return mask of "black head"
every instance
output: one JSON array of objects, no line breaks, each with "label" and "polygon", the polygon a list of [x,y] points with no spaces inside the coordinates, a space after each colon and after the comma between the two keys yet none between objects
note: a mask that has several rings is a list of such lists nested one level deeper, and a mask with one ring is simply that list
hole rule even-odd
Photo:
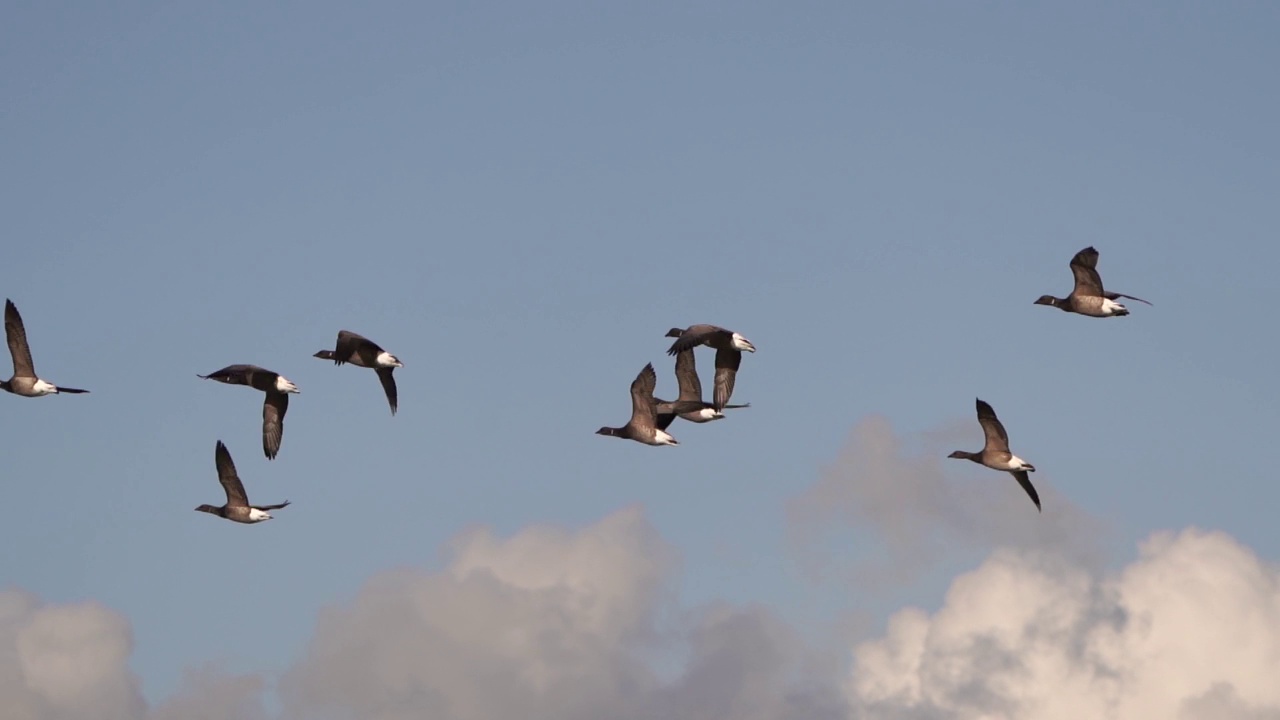
[{"label": "black head", "polygon": [[1061,306],[1064,300],[1048,295],[1043,295],[1032,304],[1047,305],[1057,307]]},{"label": "black head", "polygon": [[224,508],[206,504],[202,504],[193,510],[209,513],[220,516],[224,516]]},{"label": "black head", "polygon": [[596,431],[596,434],[610,436],[619,436],[619,429],[610,427],[602,427]]},{"label": "black head", "polygon": [[677,338],[683,336],[684,330],[680,328],[672,328],[664,335],[667,337],[675,337]]},{"label": "black head", "polygon": [[971,461],[979,462],[977,453],[970,452],[968,451],[958,450],[951,453],[948,458],[973,460]]},{"label": "black head", "polygon": [[11,391],[11,386],[10,381],[6,380],[0,380],[0,390]]}]

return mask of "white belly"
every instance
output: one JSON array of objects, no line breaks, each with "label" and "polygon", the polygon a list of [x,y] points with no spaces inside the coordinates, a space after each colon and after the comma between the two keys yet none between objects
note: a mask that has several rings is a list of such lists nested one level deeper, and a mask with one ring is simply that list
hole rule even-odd
[{"label": "white belly", "polygon": [[35,395],[45,395],[58,393],[58,391],[56,386],[41,379],[37,379],[33,385],[32,390]]}]

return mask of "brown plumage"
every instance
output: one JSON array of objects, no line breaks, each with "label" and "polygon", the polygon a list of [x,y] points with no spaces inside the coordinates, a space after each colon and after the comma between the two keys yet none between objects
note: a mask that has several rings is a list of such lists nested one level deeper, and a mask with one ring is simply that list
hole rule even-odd
[{"label": "brown plumage", "polygon": [[646,365],[633,381],[630,388],[632,404],[632,414],[627,424],[621,427],[601,427],[596,434],[634,440],[649,445],[678,445],[677,441],[664,430],[657,427],[656,405],[653,394],[656,386],[656,374],[651,363]]},{"label": "brown plumage", "polygon": [[1071,259],[1070,266],[1074,279],[1073,291],[1065,298],[1059,298],[1049,295],[1043,295],[1033,303],[1056,307],[1062,310],[1092,317],[1120,317],[1130,314],[1127,308],[1114,301],[1120,298],[1127,298],[1151,305],[1148,301],[1127,294],[1105,291],[1099,274],[1096,268],[1099,255],[1098,251],[1091,246],[1080,251]]},{"label": "brown plumage", "polygon": [[220,507],[207,504],[200,505],[194,510],[213,514],[240,523],[251,524],[272,519],[268,511],[283,508],[291,503],[287,500],[280,504],[263,506],[254,506],[249,504],[242,482],[238,475],[229,451],[220,439],[215,446],[215,463],[220,482],[226,494],[226,503]]},{"label": "brown plumage", "polygon": [[668,350],[668,355],[675,355],[686,350],[690,350],[699,345],[704,345],[716,349],[714,385],[712,407],[719,412],[725,409],[733,391],[743,351],[755,353],[755,346],[740,334],[715,325],[705,324],[696,324],[684,329],[673,328],[668,331],[667,336],[677,338]]},{"label": "brown plumage", "polygon": [[207,375],[196,375],[203,379],[210,379],[226,384],[248,386],[264,392],[266,396],[264,400],[262,434],[264,455],[269,459],[275,459],[282,443],[283,421],[288,408],[288,394],[301,392],[292,382],[280,374],[254,365],[237,364],[228,366]]},{"label": "brown plumage", "polygon": [[384,390],[393,416],[398,408],[397,388],[393,373],[395,368],[404,366],[395,356],[385,352],[379,345],[358,334],[342,329],[338,334],[335,350],[322,350],[315,353],[314,357],[334,361],[335,365],[341,365],[348,362],[354,366],[374,369]]},{"label": "brown plumage", "polygon": [[6,338],[13,365],[13,376],[8,380],[0,380],[0,389],[24,397],[39,397],[44,395],[65,393],[76,394],[88,393],[87,390],[57,386],[39,378],[36,373],[22,318],[13,302],[6,298],[5,313],[5,326]]},{"label": "brown plumage", "polygon": [[975,403],[978,420],[983,430],[985,441],[983,449],[979,453],[959,450],[949,454],[949,458],[966,459],[996,470],[1010,472],[1029,496],[1039,511],[1041,506],[1038,494],[1030,482],[1028,472],[1035,472],[1035,467],[1010,452],[1007,432],[991,406],[977,398]]}]

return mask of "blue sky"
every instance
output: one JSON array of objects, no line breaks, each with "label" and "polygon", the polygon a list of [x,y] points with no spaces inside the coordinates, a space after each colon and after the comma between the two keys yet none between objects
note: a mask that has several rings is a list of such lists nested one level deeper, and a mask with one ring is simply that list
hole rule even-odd
[{"label": "blue sky", "polygon": [[[993,403],[1021,456],[1036,464],[1047,519],[1061,497],[1107,524],[1109,563],[1126,562],[1151,531],[1196,526],[1224,530],[1266,559],[1280,557],[1273,510],[1280,498],[1264,457],[1280,420],[1272,371],[1280,109],[1274,90],[1276,6],[1077,3],[1035,8],[993,3],[550,3],[216,4],[15,5],[0,31],[4,220],[0,291],[20,307],[41,377],[93,393],[33,400],[4,396],[6,502],[0,510],[0,580],[56,603],[94,599],[130,618],[135,646],[131,663],[153,700],[173,692],[184,668],[211,660],[241,672],[280,672],[303,652],[321,608],[350,599],[372,574],[397,567],[438,567],[450,537],[479,524],[505,536],[537,522],[578,528],[635,503],[680,555],[679,602],[763,603],[812,635],[863,612],[874,629],[904,603],[936,607],[949,580],[985,556],[989,547],[952,552],[905,583],[848,588],[809,583],[788,548],[785,506],[835,460],[857,422],[879,415],[906,439],[947,427],[965,450],[980,447],[973,397]],[[753,404],[712,425],[675,424],[679,448],[652,448],[593,435],[629,415],[628,384],[647,361],[659,368],[658,395],[675,395],[665,330],[701,321],[738,329],[760,349],[744,360],[733,399]],[[1070,256],[1093,244],[1106,287],[1148,299],[1124,319],[1094,320],[1032,305],[1038,295],[1070,292]],[[194,377],[242,361],[277,370],[297,383],[277,460],[261,456],[259,394]],[[212,463],[215,440],[226,441],[254,502],[294,501],[268,524],[243,528],[191,510],[223,499]],[[400,357],[400,413],[392,419],[373,373],[314,360],[343,327],[366,335]],[[1008,477],[953,463],[948,482],[1020,492]],[[881,552],[866,535],[830,549],[854,562]]]}]

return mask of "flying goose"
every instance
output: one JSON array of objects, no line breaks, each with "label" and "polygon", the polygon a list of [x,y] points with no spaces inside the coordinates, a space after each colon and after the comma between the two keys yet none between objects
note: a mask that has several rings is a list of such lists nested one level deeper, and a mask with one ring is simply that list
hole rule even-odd
[{"label": "flying goose", "polygon": [[679,445],[678,441],[664,430],[657,427],[655,405],[653,394],[656,383],[656,374],[650,362],[636,377],[630,387],[632,403],[632,415],[627,424],[621,427],[601,427],[596,434],[634,440],[649,445]]},{"label": "flying goose", "polygon": [[756,352],[755,346],[740,334],[717,326],[706,324],[696,324],[685,329],[671,328],[665,336],[677,338],[668,350],[668,355],[676,355],[682,351],[691,349],[699,345],[705,345],[716,349],[713,400],[713,409],[719,411],[724,410],[732,394],[743,351]]},{"label": "flying goose", "polygon": [[242,482],[238,475],[230,453],[221,440],[216,443],[215,460],[220,482],[226,494],[226,503],[220,507],[207,504],[200,505],[194,510],[212,514],[239,523],[252,524],[272,519],[272,515],[267,511],[283,508],[291,503],[287,500],[281,504],[264,506],[253,506],[249,504]]},{"label": "flying goose", "polygon": [[246,385],[265,392],[263,411],[263,448],[267,459],[275,459],[281,445],[283,430],[283,421],[288,405],[288,394],[300,392],[294,384],[282,375],[257,366],[245,364],[236,364],[221,369],[207,375],[196,375],[203,379],[210,379],[230,385]]},{"label": "flying goose", "polygon": [[68,393],[77,394],[87,393],[87,390],[57,386],[38,377],[35,372],[32,357],[26,336],[24,323],[14,303],[6,298],[5,315],[5,328],[8,347],[12,358],[13,368],[13,376],[8,380],[0,380],[0,388],[10,393],[25,397],[38,397],[50,394]]},{"label": "flying goose", "polygon": [[978,420],[983,429],[986,443],[980,452],[956,451],[950,454],[948,458],[967,459],[990,468],[1011,473],[1030,497],[1039,511],[1041,506],[1037,492],[1029,481],[1028,472],[1035,472],[1035,467],[1010,452],[1007,433],[990,405],[980,399],[976,399],[976,407]]},{"label": "flying goose", "polygon": [[1080,251],[1072,258],[1070,265],[1074,278],[1074,289],[1066,298],[1059,298],[1049,295],[1042,295],[1034,304],[1054,306],[1064,311],[1071,312],[1093,317],[1118,317],[1130,314],[1129,310],[1123,305],[1115,301],[1119,298],[1127,298],[1151,305],[1148,301],[1133,296],[1115,292],[1105,291],[1099,274],[1096,268],[1099,252],[1091,246]]},{"label": "flying goose", "polygon": [[[669,401],[656,400],[657,424],[658,429],[664,429],[678,416],[686,420],[697,423],[703,423],[723,418],[724,414],[710,403],[704,402],[693,349],[689,348],[676,353],[675,372],[679,387],[679,394],[676,401]],[[750,407],[749,403],[736,405],[725,405],[724,409],[732,409]],[[667,335],[671,337],[679,337],[671,333],[683,334],[682,330],[673,328]]]},{"label": "flying goose", "polygon": [[377,344],[358,334],[341,329],[338,334],[335,350],[322,350],[315,353],[314,357],[334,361],[335,365],[341,365],[347,362],[358,367],[375,369],[390,405],[391,413],[395,416],[397,409],[397,386],[393,375],[394,369],[403,365],[395,356],[385,351]]}]

